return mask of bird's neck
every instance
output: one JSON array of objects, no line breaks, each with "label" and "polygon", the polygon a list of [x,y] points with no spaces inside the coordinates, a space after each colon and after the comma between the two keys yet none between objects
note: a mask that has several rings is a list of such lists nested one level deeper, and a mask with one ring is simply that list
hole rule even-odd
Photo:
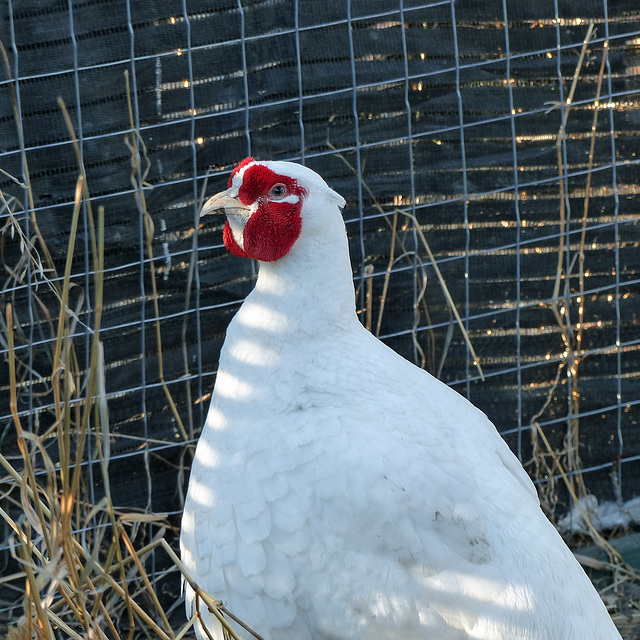
[{"label": "bird's neck", "polygon": [[[241,410],[243,415],[252,417],[249,424],[257,423],[263,415],[290,411],[293,398],[298,403],[309,397],[309,389],[314,386],[311,380],[323,362],[331,362],[343,354],[339,345],[353,344],[352,335],[364,330],[355,313],[355,297],[346,234],[340,213],[336,206],[334,221],[328,225],[323,225],[323,233],[302,235],[287,255],[277,261],[261,264],[257,283],[229,326],[221,356],[210,420],[219,429],[225,429],[227,413]],[[251,427],[243,432],[252,434]]]},{"label": "bird's neck", "polygon": [[275,262],[261,263],[258,279],[254,290],[248,297],[238,315],[238,322],[245,323],[255,334],[255,330],[266,330],[277,339],[277,334],[287,338],[297,334],[319,336],[324,333],[348,329],[358,322],[355,312],[355,301],[352,274],[348,251],[348,243],[341,218],[339,228],[318,240],[297,243],[285,257]]}]

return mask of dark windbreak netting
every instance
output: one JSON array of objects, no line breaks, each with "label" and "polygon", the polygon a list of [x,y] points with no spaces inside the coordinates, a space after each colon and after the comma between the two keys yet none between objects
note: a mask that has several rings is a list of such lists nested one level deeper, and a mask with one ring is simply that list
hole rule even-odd
[{"label": "dark windbreak netting", "polygon": [[[168,514],[168,537],[175,540],[193,447],[205,418],[225,328],[255,280],[256,265],[229,255],[221,243],[222,220],[198,220],[203,197],[224,188],[230,169],[246,156],[301,161],[320,173],[345,199],[358,308],[363,323],[397,351],[447,382],[487,413],[538,484],[549,514],[557,520],[571,508],[571,498],[538,426],[579,494],[622,505],[640,494],[640,208],[638,197],[640,145],[640,11],[637,0],[444,1],[242,0],[218,1],[21,0],[1,3],[0,36],[4,52],[0,85],[0,258],[3,268],[0,349],[0,450],[18,467],[20,457],[11,410],[10,350],[15,364],[15,411],[24,430],[40,435],[53,464],[60,463],[56,435],[56,331],[75,203],[77,214],[66,304],[78,375],[89,369],[96,308],[96,229],[100,207],[104,207],[104,252],[101,333],[109,433],[108,471],[112,499],[117,508]],[[96,503],[106,493],[95,432],[90,429],[81,462],[87,500]],[[18,614],[21,578],[0,585],[0,628]],[[9,526],[2,525],[0,572],[16,571]],[[179,583],[176,572],[161,582],[165,597],[178,597]],[[14,494],[2,491],[0,505],[9,514],[19,508]],[[6,308],[11,304],[13,350],[9,345]],[[87,178],[77,187],[82,165]]]}]

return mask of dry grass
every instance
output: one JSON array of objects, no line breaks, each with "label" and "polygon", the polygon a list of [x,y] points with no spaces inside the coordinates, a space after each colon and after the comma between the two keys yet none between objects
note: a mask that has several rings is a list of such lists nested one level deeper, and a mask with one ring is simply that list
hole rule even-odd
[{"label": "dry grass", "polygon": [[[122,627],[129,629],[127,638],[141,622],[162,638],[174,637],[144,570],[144,561],[150,550],[149,545],[136,549],[136,543],[146,542],[143,531],[153,531],[153,542],[161,538],[166,528],[160,515],[116,512],[110,499],[109,480],[109,425],[104,383],[104,359],[100,337],[104,249],[104,211],[99,208],[96,225],[91,207],[87,208],[93,250],[94,292],[89,368],[84,374],[78,362],[73,336],[78,317],[69,307],[72,262],[79,215],[83,202],[89,202],[83,171],[78,177],[67,257],[61,284],[52,262],[46,268],[55,277],[46,279],[59,302],[57,317],[51,325],[55,338],[52,347],[51,393],[54,399],[52,425],[40,434],[24,430],[18,408],[18,370],[24,368],[15,344],[16,320],[11,302],[5,308],[10,378],[10,404],[20,456],[12,461],[0,454],[0,462],[5,473],[0,481],[3,495],[9,499],[12,513],[1,509],[0,514],[12,530],[11,554],[21,570],[7,579],[24,581],[23,614],[9,632],[9,637],[19,638],[89,637],[122,638]],[[88,499],[86,471],[83,465],[91,438],[98,454],[105,495],[94,505]],[[42,275],[45,270],[39,256],[47,253],[43,241],[24,242],[22,253]],[[47,445],[53,437],[57,445],[52,453]]]},{"label": "dry grass", "polygon": [[[53,393],[56,398],[54,425],[39,435],[23,429],[17,406],[18,383],[13,310],[11,304],[6,305],[6,316],[11,392],[10,402],[20,455],[18,460],[11,462],[0,453],[0,462],[5,474],[0,480],[0,491],[10,502],[12,514],[0,508],[0,515],[11,528],[11,555],[20,568],[19,572],[1,579],[0,583],[23,581],[22,615],[8,631],[9,639],[101,638],[117,640],[143,636],[179,640],[188,632],[200,614],[199,603],[195,617],[177,629],[173,629],[168,617],[181,600],[165,611],[144,565],[152,552],[163,550],[171,564],[183,573],[204,604],[227,625],[220,611],[228,612],[198,588],[164,538],[168,525],[162,514],[120,511],[114,508],[109,491],[109,426],[104,384],[104,362],[100,340],[104,212],[99,210],[94,269],[96,278],[90,367],[84,375],[79,368],[69,327],[75,316],[67,307],[74,236],[72,232],[60,297],[60,311],[54,348],[56,365],[51,376]],[[91,437],[99,457],[104,496],[93,505],[89,499],[85,466],[87,443]],[[57,463],[53,460],[46,446],[51,437],[55,437]],[[81,189],[76,192],[73,225],[77,224]],[[167,575],[166,571],[152,580],[156,585]],[[230,629],[230,637],[239,637]]]},{"label": "dry grass", "polygon": [[[556,137],[556,158],[558,174],[559,231],[558,236],[558,258],[550,308],[563,340],[564,351],[548,393],[541,407],[530,419],[533,448],[532,467],[535,479],[542,480],[538,485],[541,503],[547,514],[554,519],[558,496],[557,477],[564,486],[586,523],[589,539],[604,551],[609,562],[600,562],[578,554],[578,558],[585,566],[610,576],[607,586],[601,590],[601,595],[611,611],[616,611],[613,617],[623,636],[631,640],[637,637],[637,624],[640,619],[640,574],[631,567],[614,547],[597,530],[582,507],[581,500],[590,494],[581,470],[582,464],[579,451],[580,439],[580,365],[589,354],[583,347],[585,310],[587,303],[585,292],[585,263],[586,233],[589,215],[592,173],[601,94],[609,51],[609,42],[603,43],[595,90],[585,190],[582,211],[580,241],[578,250],[568,256],[569,249],[565,234],[567,222],[567,169],[564,158],[564,147],[567,143],[567,128],[577,88],[581,80],[583,66],[589,53],[594,30],[594,22],[588,26],[563,108],[561,125]],[[554,449],[539,422],[550,405],[558,387],[563,381],[570,389],[571,418],[567,420],[567,429],[561,449]],[[614,490],[620,491],[615,481],[617,470],[614,464],[612,475]],[[577,283],[574,294],[569,296],[572,283]],[[622,503],[622,495],[616,495],[618,502]]]},{"label": "dry grass", "polygon": [[[111,498],[109,467],[111,438],[105,386],[105,361],[100,335],[103,303],[104,244],[104,208],[94,212],[77,142],[64,103],[59,104],[76,150],[78,173],[64,272],[60,276],[37,224],[26,155],[22,155],[26,183],[11,178],[27,194],[28,213],[15,198],[0,192],[0,211],[7,221],[0,230],[3,255],[13,295],[7,297],[0,322],[7,352],[10,382],[10,407],[18,450],[17,456],[0,455],[0,493],[7,508],[0,508],[0,517],[11,531],[8,537],[14,570],[0,578],[0,586],[16,593],[14,606],[23,612],[9,627],[6,638],[40,640],[93,638],[115,640],[149,637],[178,640],[190,632],[203,606],[217,616],[232,638],[238,638],[222,614],[234,618],[220,603],[214,601],[195,584],[164,537],[170,527],[164,515],[116,509]],[[90,239],[93,278],[91,308],[92,326],[83,325],[82,343],[89,332],[89,366],[83,371],[75,344],[81,305],[69,302],[83,288],[72,281],[71,275],[80,211],[85,210]],[[26,323],[18,317],[12,297],[20,286],[27,286],[30,273],[33,305],[50,330],[50,373],[33,372],[25,355],[29,342],[22,329]],[[48,427],[24,428],[18,402],[28,375],[47,382],[47,397],[52,400]],[[196,591],[196,612],[192,619],[176,626],[169,622],[175,609],[184,607],[181,599],[163,606],[157,595],[158,586],[176,568]],[[86,461],[90,455],[98,463],[102,496],[92,503]],[[163,557],[164,570],[151,577],[145,569],[152,553]],[[150,258],[153,227],[141,201]],[[12,241],[19,247],[15,264],[7,264],[5,250]],[[135,134],[129,142],[133,157],[140,158]],[[25,233],[27,215],[32,233]],[[0,44],[0,51],[7,67],[6,54]],[[132,161],[132,176],[139,167]]]}]

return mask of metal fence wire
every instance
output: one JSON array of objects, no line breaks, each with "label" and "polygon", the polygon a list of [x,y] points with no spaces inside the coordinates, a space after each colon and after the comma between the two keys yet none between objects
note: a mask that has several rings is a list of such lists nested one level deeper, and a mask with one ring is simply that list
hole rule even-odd
[{"label": "metal fence wire", "polygon": [[[547,513],[558,522],[572,505],[542,432],[578,494],[621,507],[640,495],[640,331],[640,184],[640,11],[637,0],[540,0],[534,3],[515,0],[322,0],[157,0],[149,3],[130,0],[9,0],[1,6],[0,39],[4,49],[0,85],[0,257],[3,267],[0,384],[0,448],[5,460],[19,466],[20,456],[11,409],[10,350],[16,366],[16,412],[25,430],[41,436],[53,464],[60,464],[56,441],[55,334],[74,210],[77,214],[66,308],[79,373],[89,369],[96,307],[95,226],[99,207],[105,208],[102,328],[110,490],[117,508],[164,513],[177,529],[193,446],[204,421],[226,325],[254,283],[256,265],[229,255],[221,243],[221,221],[201,225],[198,214],[204,195],[218,191],[233,166],[246,156],[301,161],[317,171],[349,201],[344,213],[350,240],[358,309],[363,323],[394,349],[447,382],[487,413],[539,486]],[[81,463],[87,500],[96,505],[106,490],[99,469],[98,436],[90,430]],[[0,584],[0,627],[17,615],[21,579]],[[4,522],[0,544],[0,572],[14,572],[10,529]],[[19,518],[17,496],[3,488],[0,507]],[[86,191],[75,197],[82,166]],[[168,592],[179,592],[177,577]]]}]

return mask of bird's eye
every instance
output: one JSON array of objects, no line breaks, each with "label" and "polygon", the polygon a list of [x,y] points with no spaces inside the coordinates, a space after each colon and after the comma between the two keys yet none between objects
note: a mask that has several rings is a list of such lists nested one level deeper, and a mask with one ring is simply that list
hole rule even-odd
[{"label": "bird's eye", "polygon": [[284,198],[287,193],[287,189],[285,185],[280,183],[273,186],[270,191],[269,195],[274,198]]}]

